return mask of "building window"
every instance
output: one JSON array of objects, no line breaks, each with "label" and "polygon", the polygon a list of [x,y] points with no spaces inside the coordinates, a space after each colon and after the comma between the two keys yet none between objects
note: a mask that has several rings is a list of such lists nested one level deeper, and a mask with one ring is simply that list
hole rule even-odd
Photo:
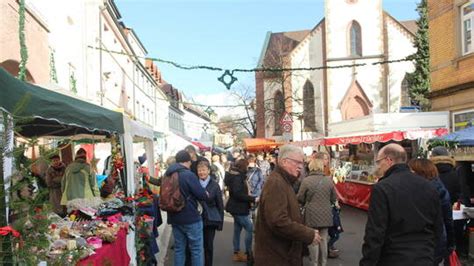
[{"label": "building window", "polygon": [[470,53],[474,51],[472,44],[473,35],[472,26],[473,22],[474,24],[474,0],[471,0],[466,4],[461,7],[461,25],[462,31],[461,29],[462,35],[462,54],[464,55]]},{"label": "building window", "polygon": [[304,131],[308,131],[312,132],[316,131],[315,118],[315,106],[314,101],[315,103],[314,94],[314,88],[312,84],[309,80],[307,80],[303,88],[303,109],[304,127]]},{"label": "building window", "polygon": [[453,131],[457,131],[473,126],[474,122],[474,109],[470,109],[472,110],[468,110],[460,112],[453,113],[453,120],[452,118],[453,124]]},{"label": "building window", "polygon": [[356,21],[352,21],[351,23],[349,35],[350,37],[350,56],[362,56],[362,41],[361,28],[360,24]]},{"label": "building window", "polygon": [[401,102],[401,106],[411,106],[411,101],[409,91],[409,86],[407,78],[407,76],[406,74],[401,84],[401,94],[400,98]]},{"label": "building window", "polygon": [[282,135],[282,130],[280,122],[280,120],[282,117],[285,110],[284,96],[280,90],[278,90],[274,95],[274,115],[275,113],[274,122],[274,129],[275,127],[274,135]]}]

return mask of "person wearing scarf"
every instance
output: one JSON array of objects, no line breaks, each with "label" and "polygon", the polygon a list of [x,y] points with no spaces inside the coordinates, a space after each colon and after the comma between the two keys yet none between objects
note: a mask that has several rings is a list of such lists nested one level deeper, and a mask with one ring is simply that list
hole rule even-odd
[{"label": "person wearing scarf", "polygon": [[198,160],[197,165],[197,172],[201,186],[207,191],[209,195],[207,200],[202,202],[203,210],[202,214],[203,224],[204,248],[205,266],[213,266],[213,244],[216,230],[221,231],[223,227],[224,212],[222,192],[218,184],[210,174],[211,169],[209,162],[205,159],[202,160]]}]

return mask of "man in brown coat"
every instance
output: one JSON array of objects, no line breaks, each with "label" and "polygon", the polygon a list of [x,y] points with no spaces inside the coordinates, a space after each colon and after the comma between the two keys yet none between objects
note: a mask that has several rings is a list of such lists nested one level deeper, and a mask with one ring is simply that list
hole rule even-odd
[{"label": "man in brown coat", "polygon": [[319,243],[320,239],[318,231],[304,225],[295,193],[292,187],[293,183],[297,180],[301,170],[304,166],[304,155],[301,149],[295,146],[289,145],[285,145],[280,148],[278,164],[273,172],[269,175],[264,186],[260,200],[259,211],[257,215],[255,242],[255,265],[273,265],[271,266],[286,265],[297,266],[302,265],[302,258],[303,244]]}]

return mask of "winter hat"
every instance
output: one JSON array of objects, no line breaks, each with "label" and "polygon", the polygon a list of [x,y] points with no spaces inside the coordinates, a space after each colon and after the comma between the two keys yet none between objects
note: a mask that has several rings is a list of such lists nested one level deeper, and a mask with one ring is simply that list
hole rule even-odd
[{"label": "winter hat", "polygon": [[178,163],[182,163],[189,162],[191,161],[191,157],[189,153],[184,150],[180,150],[175,156],[177,164]]},{"label": "winter hat", "polygon": [[431,156],[435,157],[436,156],[449,156],[449,152],[448,151],[445,147],[441,146],[437,146],[433,148],[431,152]]},{"label": "winter hat", "polygon": [[81,149],[77,150],[75,158],[77,159],[80,158],[85,159],[87,154],[86,150],[82,148],[79,148]]}]

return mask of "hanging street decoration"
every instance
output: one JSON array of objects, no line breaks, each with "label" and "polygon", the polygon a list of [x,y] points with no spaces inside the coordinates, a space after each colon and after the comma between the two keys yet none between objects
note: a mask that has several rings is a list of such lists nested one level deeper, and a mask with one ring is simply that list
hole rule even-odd
[{"label": "hanging street decoration", "polygon": [[[375,65],[379,65],[395,63],[407,61],[412,61],[420,58],[416,56],[411,55],[404,58],[393,60],[386,60],[378,62],[368,63],[347,64],[343,65],[328,66],[328,65],[313,67],[289,68],[269,67],[265,67],[246,69],[224,69],[219,67],[207,66],[203,65],[187,66],[182,65],[172,61],[160,59],[159,58],[143,57],[128,54],[124,52],[109,50],[104,48],[91,46],[89,44],[88,48],[100,50],[110,53],[124,55],[129,56],[135,58],[139,58],[146,59],[161,63],[169,64],[177,68],[185,70],[197,70],[199,69],[213,71],[225,71],[218,79],[229,91],[233,83],[234,83],[238,80],[234,75],[234,73],[239,72],[281,72],[304,71],[310,71],[326,69],[332,69],[349,68],[366,66]],[[226,81],[226,76],[230,76],[230,81]]]},{"label": "hanging street decoration", "polygon": [[[234,82],[238,80],[237,79],[235,76],[233,76],[234,71],[225,70],[225,71],[222,75],[222,76],[218,78],[219,81],[225,85],[228,90],[230,90],[231,87]],[[230,79],[230,81],[226,81],[226,79],[227,75]]]},{"label": "hanging street decoration", "polygon": [[19,64],[19,68],[18,79],[25,81],[26,79],[26,65],[28,58],[28,53],[26,45],[25,34],[25,0],[20,0],[19,3],[19,11],[18,9],[19,17],[19,35],[20,51],[20,55],[21,59]]}]

